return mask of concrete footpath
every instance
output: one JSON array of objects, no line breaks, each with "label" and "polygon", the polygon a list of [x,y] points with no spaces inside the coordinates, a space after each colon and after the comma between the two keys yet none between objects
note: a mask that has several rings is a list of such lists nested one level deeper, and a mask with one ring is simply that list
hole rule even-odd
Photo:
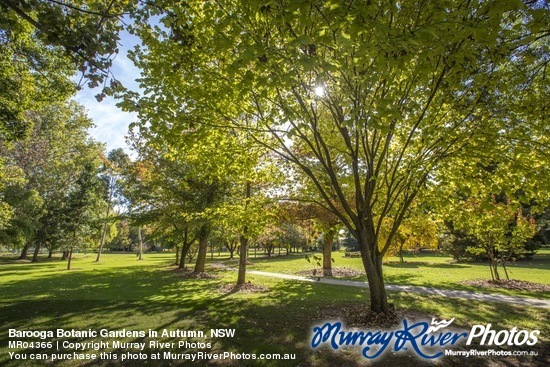
[{"label": "concrete footpath", "polygon": [[[528,298],[499,294],[458,290],[451,290],[420,286],[396,285],[386,284],[386,290],[391,291],[411,293],[415,293],[445,297],[482,301],[506,303],[510,304],[544,308],[550,308],[550,300]],[[320,283],[356,287],[367,288],[368,284],[364,282],[330,278],[318,277],[308,277],[277,273],[259,271],[247,270],[247,274],[251,274],[283,279],[316,283]]]}]

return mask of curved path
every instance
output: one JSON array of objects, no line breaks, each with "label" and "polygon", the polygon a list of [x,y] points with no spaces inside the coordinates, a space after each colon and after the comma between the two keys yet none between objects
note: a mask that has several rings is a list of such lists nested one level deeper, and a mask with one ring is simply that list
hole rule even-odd
[{"label": "curved path", "polygon": [[[454,298],[459,298],[482,301],[507,303],[515,305],[522,305],[534,307],[550,308],[550,300],[528,298],[499,294],[478,292],[458,290],[451,290],[420,286],[400,285],[386,285],[386,290],[440,296]],[[320,277],[308,277],[277,273],[259,271],[247,270],[247,274],[251,274],[291,280],[347,286],[367,288],[368,284],[364,282]]]}]

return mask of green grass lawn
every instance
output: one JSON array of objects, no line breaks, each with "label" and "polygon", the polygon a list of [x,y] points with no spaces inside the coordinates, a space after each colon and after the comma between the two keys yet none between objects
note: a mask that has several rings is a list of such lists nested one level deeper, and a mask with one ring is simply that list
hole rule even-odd
[{"label": "green grass lawn", "polygon": [[[173,262],[173,254],[146,254],[144,261],[137,261],[135,255],[117,254],[105,254],[101,263],[96,263],[94,254],[77,254],[73,264],[73,270],[67,272],[65,262],[55,259],[32,264],[4,258],[0,261],[0,366],[30,366],[54,364],[39,364],[35,361],[11,361],[7,353],[8,329],[15,328],[22,330],[83,329],[137,330],[188,329],[207,331],[211,328],[236,328],[235,338],[214,338],[211,351],[243,353],[296,353],[297,361],[240,361],[225,365],[242,366],[367,366],[372,364],[351,350],[336,353],[326,350],[311,350],[308,345],[312,326],[325,321],[328,314],[357,305],[366,304],[368,296],[364,289],[323,284],[302,283],[249,275],[248,279],[254,284],[266,287],[262,292],[245,294],[222,291],[222,286],[235,282],[236,272],[210,266],[209,271],[217,277],[212,279],[195,279],[183,277],[169,265]],[[400,312],[412,313],[421,317],[456,318],[455,325],[469,329],[475,323],[492,323],[494,329],[515,327],[541,330],[542,348],[548,347],[548,333],[547,310],[542,309],[402,293],[390,293],[390,298]],[[281,259],[253,260],[255,269],[282,271],[282,264],[293,264],[297,270],[305,260],[295,258]],[[389,354],[375,366],[425,365],[406,354]],[[442,365],[459,363],[465,366],[478,366],[489,365],[487,361],[479,358],[457,359],[446,356]],[[65,361],[55,366],[108,366],[114,363]],[[168,366],[166,362],[149,361],[124,363],[124,365]],[[195,363],[172,361],[172,366],[217,365],[213,362]],[[149,341],[145,338],[126,338],[125,341]],[[406,273],[416,268],[399,268]],[[536,360],[529,360],[532,366],[538,365]],[[434,275],[422,275],[429,278]]]},{"label": "green grass lawn", "polygon": [[[490,271],[486,263],[454,263],[450,257],[445,255],[429,254],[410,255],[406,254],[404,263],[399,263],[399,259],[395,257],[389,258],[383,268],[386,284],[412,285],[453,289],[498,293],[545,299],[550,298],[550,292],[546,292],[527,290],[514,290],[494,288],[477,287],[461,284],[464,280],[481,279],[490,279]],[[511,263],[507,265],[508,272],[511,279],[527,281],[545,284],[550,284],[550,249],[542,249],[530,260],[523,260]],[[313,270],[312,264],[306,261],[303,253],[277,257],[251,259],[254,265],[250,268],[265,271],[292,274],[297,274],[305,270]],[[333,266],[355,269],[364,273],[363,267],[360,258],[345,258],[345,251],[333,252]],[[364,275],[343,278],[358,280],[366,280]],[[505,274],[501,269],[500,273],[503,278]]]}]

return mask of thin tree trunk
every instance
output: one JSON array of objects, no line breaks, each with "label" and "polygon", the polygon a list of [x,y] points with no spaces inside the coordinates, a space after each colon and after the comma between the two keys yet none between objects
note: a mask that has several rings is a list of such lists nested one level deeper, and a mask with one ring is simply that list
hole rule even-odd
[{"label": "thin tree trunk", "polygon": [[512,258],[513,254],[513,250],[510,250],[508,254],[505,257],[501,255],[500,259],[506,276],[507,281],[508,280],[511,280],[507,271],[506,262]]},{"label": "thin tree trunk", "polygon": [[33,256],[32,262],[37,262],[38,260],[38,255],[40,250],[41,244],[39,243],[38,242],[35,246],[35,250]]},{"label": "thin tree trunk", "polygon": [[106,235],[108,222],[106,221],[108,220],[111,208],[112,201],[112,197],[114,193],[114,182],[111,182],[112,177],[109,181],[109,192],[108,205],[106,210],[105,223],[103,224],[102,233],[100,241],[100,245],[98,250],[98,254],[95,262],[99,262],[102,254],[103,248],[105,243],[105,239]]},{"label": "thin tree trunk", "polygon": [[68,256],[68,251],[66,250],[64,250],[62,254],[62,256],[61,260],[64,261],[62,260],[67,260]]},{"label": "thin tree trunk", "polygon": [[194,271],[196,273],[200,273],[205,271],[205,266],[208,247],[208,229],[206,224],[201,227],[200,232],[198,247],[198,251],[197,260]]},{"label": "thin tree trunk", "polygon": [[489,258],[489,262],[492,269],[492,274],[494,282],[495,281],[500,281],[500,277],[498,271],[498,263],[495,257],[494,250],[492,249],[488,251],[487,254]]},{"label": "thin tree trunk", "polygon": [[335,231],[332,227],[325,232],[323,247],[323,276],[333,276],[332,271],[332,248],[335,235]]},{"label": "thin tree trunk", "polygon": [[23,248],[19,257],[19,259],[24,260],[22,259],[27,259],[28,255],[28,252],[31,244],[29,243],[27,243]]},{"label": "thin tree trunk", "polygon": [[[98,252],[97,257],[95,261],[98,262],[100,262],[101,257],[105,241],[106,234],[107,228],[107,223],[106,221],[103,225],[101,238],[100,241],[100,245],[98,249]],[[109,209],[107,212],[107,218],[109,214]]]},{"label": "thin tree trunk", "polygon": [[404,263],[403,252],[403,244],[401,243],[399,247],[399,253],[400,263]]},{"label": "thin tree trunk", "polygon": [[505,265],[505,263],[503,259],[501,259],[501,263],[504,270],[505,274],[507,280],[510,280],[509,275],[507,271],[507,269]]},{"label": "thin tree trunk", "polygon": [[71,270],[71,264],[72,258],[73,250],[72,246],[69,251],[68,260],[67,270]]},{"label": "thin tree trunk", "polygon": [[[238,274],[237,285],[241,285],[245,283],[246,277],[246,265],[248,253],[248,244],[249,240],[247,236],[248,234],[248,226],[244,225],[242,234],[240,237],[240,246],[239,265]],[[245,198],[245,211],[251,196],[251,185],[250,181],[246,181]]]},{"label": "thin tree trunk", "polygon": [[494,269],[495,277],[496,281],[500,281],[501,280],[500,276],[498,272],[498,264],[495,260],[494,265]]},{"label": "thin tree trunk", "polygon": [[178,268],[180,269],[184,269],[185,267],[185,258],[187,254],[188,248],[191,246],[188,246],[188,230],[186,226],[186,228],[184,231],[184,242],[182,246],[181,252],[179,260],[179,264]]},{"label": "thin tree trunk", "polygon": [[495,278],[496,281],[500,281],[501,280],[500,276],[498,272],[498,262],[495,260],[493,260],[493,262]]},{"label": "thin tree trunk", "polygon": [[181,249],[181,251],[179,259],[179,264],[178,268],[180,269],[184,269],[185,267],[185,260],[188,255],[191,248],[191,247],[196,239],[196,238],[189,240],[189,234],[187,226],[184,231],[184,240]]},{"label": "thin tree trunk", "polygon": [[176,245],[175,257],[175,261],[173,265],[179,265],[180,248],[180,247]]},{"label": "thin tree trunk", "polygon": [[55,252],[51,249],[48,249],[48,259],[52,258],[53,252]]},{"label": "thin tree trunk", "polygon": [[185,258],[187,254],[186,247],[187,247],[186,242],[188,240],[185,240],[183,247],[182,245],[181,253],[179,257],[179,264],[178,268],[180,269],[184,269],[185,267]]},{"label": "thin tree trunk", "polygon": [[138,237],[139,243],[138,256],[138,260],[142,260],[143,248],[143,244],[141,232],[141,227],[142,226],[138,227]]}]

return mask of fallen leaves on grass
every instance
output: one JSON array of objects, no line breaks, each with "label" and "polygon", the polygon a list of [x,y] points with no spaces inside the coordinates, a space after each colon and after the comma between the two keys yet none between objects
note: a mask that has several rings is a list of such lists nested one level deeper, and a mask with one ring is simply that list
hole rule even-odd
[{"label": "fallen leaves on grass", "polygon": [[379,313],[375,313],[369,310],[369,306],[365,303],[352,303],[347,305],[335,304],[329,305],[318,309],[317,314],[319,320],[341,320],[346,326],[353,327],[362,327],[391,328],[400,323],[402,319],[415,320],[431,320],[432,316],[418,311],[410,310],[397,310],[393,309],[393,305],[389,305],[392,310],[387,314]]},{"label": "fallen leaves on grass", "polygon": [[201,272],[197,273],[192,271],[184,270],[179,274],[182,277],[186,278],[203,279],[214,279],[218,277],[217,275],[212,274],[204,272]]},{"label": "fallen leaves on grass", "polygon": [[264,286],[252,284],[251,282],[247,282],[241,285],[229,284],[228,284],[220,288],[219,291],[223,293],[244,293],[246,294],[251,293],[262,292],[268,290],[268,288]]},{"label": "fallen leaves on grass", "polygon": [[496,281],[484,279],[474,279],[461,282],[461,283],[466,285],[482,287],[489,288],[499,288],[516,290],[537,291],[550,291],[550,285],[518,280],[504,280]]}]

